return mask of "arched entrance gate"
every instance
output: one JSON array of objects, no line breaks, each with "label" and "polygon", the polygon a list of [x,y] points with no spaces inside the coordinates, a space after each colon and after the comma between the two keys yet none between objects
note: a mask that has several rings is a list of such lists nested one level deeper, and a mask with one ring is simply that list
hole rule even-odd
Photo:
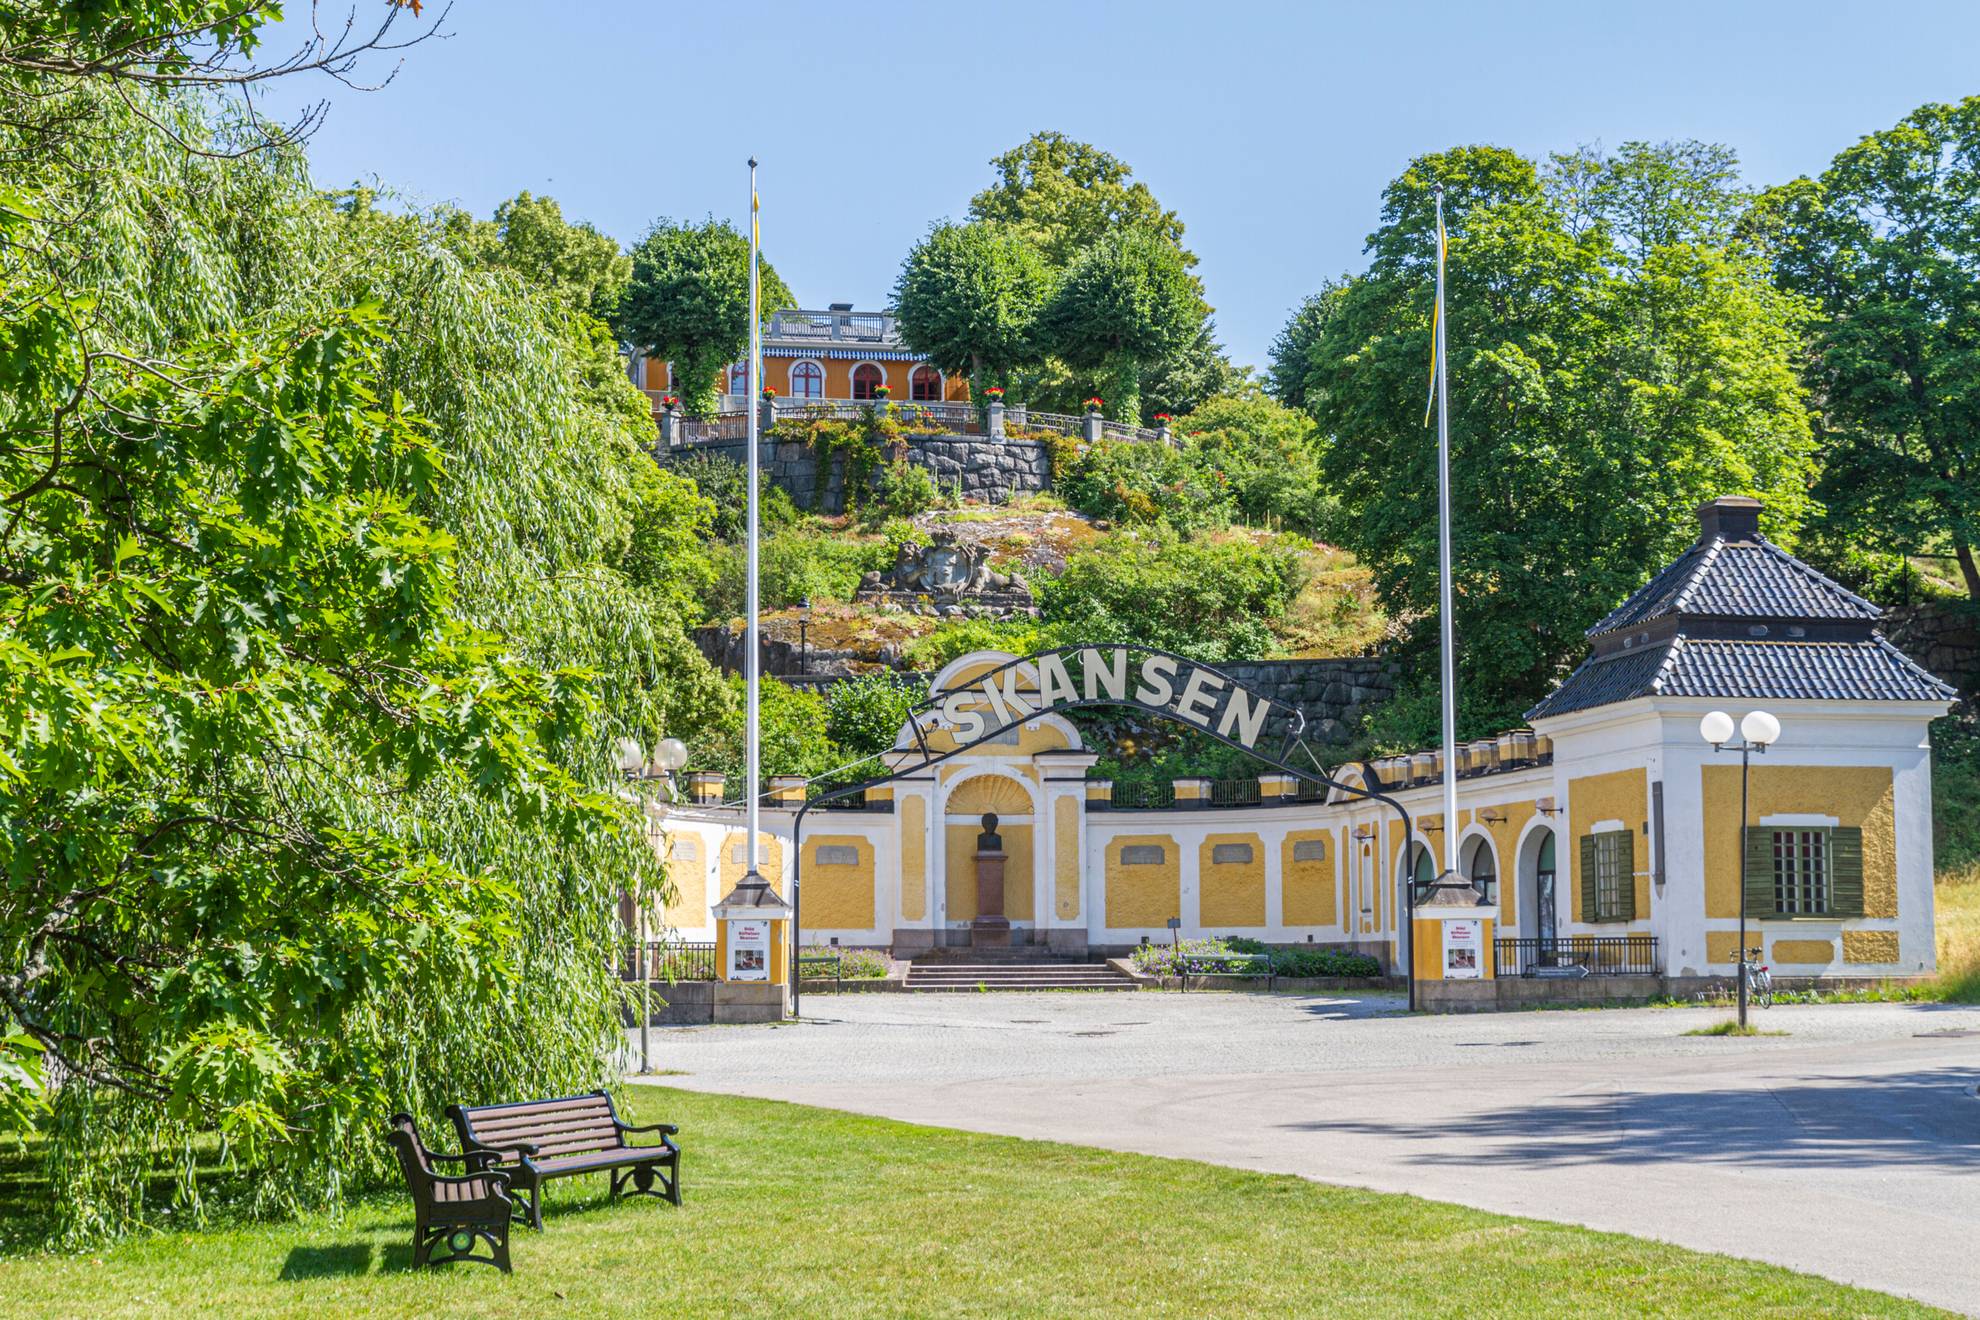
[{"label": "arched entrance gate", "polygon": [[[1403,839],[1412,837],[1407,808],[1375,786],[1382,781],[1365,765],[1357,780],[1331,777],[1305,738],[1304,713],[1249,688],[1215,667],[1150,647],[1076,644],[968,671],[962,679],[939,687],[912,709],[890,752],[882,756],[886,772],[810,796],[798,809],[793,827],[792,946],[794,956],[802,941],[803,827],[811,809],[930,771],[937,766],[1051,714],[1084,707],[1126,707],[1181,723],[1251,756],[1283,774],[1389,807],[1400,819]],[[1409,979],[1411,1008],[1416,1005],[1412,960],[1406,946],[1402,962]],[[1413,914],[1419,886],[1407,885],[1408,907]],[[793,1011],[798,1011],[802,988],[793,980]],[[1407,941],[1411,922],[1399,923]]]}]

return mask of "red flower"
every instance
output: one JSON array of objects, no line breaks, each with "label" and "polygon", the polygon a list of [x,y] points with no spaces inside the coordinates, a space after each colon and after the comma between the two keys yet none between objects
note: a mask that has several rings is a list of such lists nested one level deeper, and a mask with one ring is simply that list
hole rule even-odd
[{"label": "red flower", "polygon": [[1085,400],[1085,406],[1089,408],[1099,408],[1104,406],[1104,400],[1100,397],[1096,395]]},{"label": "red flower", "polygon": [[1155,414],[1154,420],[1165,423],[1171,420],[1170,414],[1164,413]]},{"label": "red flower", "polygon": [[763,390],[763,396],[766,398],[775,398],[778,392],[772,387],[765,386]]}]

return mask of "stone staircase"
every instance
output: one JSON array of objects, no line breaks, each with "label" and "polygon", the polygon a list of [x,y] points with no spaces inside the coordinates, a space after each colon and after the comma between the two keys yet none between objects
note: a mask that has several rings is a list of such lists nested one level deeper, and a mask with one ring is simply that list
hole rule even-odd
[{"label": "stone staircase", "polygon": [[911,962],[904,989],[913,992],[946,992],[1073,990],[1136,990],[1137,983],[1105,962],[1056,960],[1023,947],[1006,950],[954,950],[918,957]]}]

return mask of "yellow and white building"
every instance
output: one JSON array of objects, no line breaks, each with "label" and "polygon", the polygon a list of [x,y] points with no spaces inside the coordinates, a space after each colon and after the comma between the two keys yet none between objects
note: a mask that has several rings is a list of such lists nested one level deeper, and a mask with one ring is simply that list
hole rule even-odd
[{"label": "yellow and white building", "polygon": [[[1684,978],[1732,974],[1741,912],[1778,976],[1914,977],[1934,969],[1929,722],[1946,711],[1954,694],[1877,634],[1878,609],[1763,539],[1755,500],[1721,499],[1702,508],[1698,543],[1590,631],[1590,657],[1529,714],[1531,729],[1460,747],[1457,819],[1442,820],[1438,756],[1399,757],[1333,771],[1337,781],[1378,784],[1410,813],[1409,835],[1392,807],[1335,790],[1313,796],[1289,776],[1262,775],[1254,789],[1178,780],[1173,807],[1116,809],[1109,784],[1087,778],[1098,757],[1063,715],[1041,712],[1004,735],[868,793],[862,810],[810,810],[802,828],[800,940],[914,951],[967,942],[976,904],[972,853],[984,813],[995,812],[1007,855],[1004,910],[1017,941],[1065,955],[1115,952],[1172,935],[1245,935],[1276,944],[1332,945],[1372,952],[1398,972],[1435,954],[1410,951],[1409,879],[1433,877],[1446,829],[1458,832],[1461,871],[1478,889],[1490,935],[1482,978],[1527,976],[1542,966]],[[683,939],[713,938],[709,908],[746,869],[740,810],[711,801],[668,809],[663,824],[677,894],[663,918]],[[1780,719],[1782,735],[1752,766],[1746,857],[1740,857],[1740,762],[1701,740],[1700,716],[1765,708]],[[763,871],[790,898],[800,781],[773,781]],[[985,651],[958,659],[933,678],[930,695],[960,692],[1013,656]],[[934,715],[921,731],[931,750],[952,749],[950,723]],[[913,730],[903,729],[896,764],[921,765]],[[1025,668],[1019,689],[1036,695],[1040,675]]]}]

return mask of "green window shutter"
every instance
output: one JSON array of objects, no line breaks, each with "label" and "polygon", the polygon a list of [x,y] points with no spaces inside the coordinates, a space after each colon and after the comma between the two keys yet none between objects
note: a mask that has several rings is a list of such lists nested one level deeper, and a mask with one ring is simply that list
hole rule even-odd
[{"label": "green window shutter", "polygon": [[1625,831],[1618,834],[1618,867],[1620,875],[1619,900],[1613,919],[1626,922],[1635,919],[1635,893],[1634,832]]},{"label": "green window shutter", "polygon": [[1773,847],[1773,830],[1749,825],[1746,832],[1743,884],[1745,915],[1750,918],[1765,918],[1779,915],[1775,887]]},{"label": "green window shutter", "polygon": [[1856,827],[1837,827],[1830,831],[1828,842],[1830,871],[1830,910],[1832,915],[1843,917],[1861,917],[1864,913],[1864,892],[1861,829]]},{"label": "green window shutter", "polygon": [[1596,893],[1597,888],[1596,867],[1596,840],[1594,835],[1585,835],[1580,838],[1580,869],[1581,891],[1580,914],[1582,922],[1592,923],[1598,920]]}]

